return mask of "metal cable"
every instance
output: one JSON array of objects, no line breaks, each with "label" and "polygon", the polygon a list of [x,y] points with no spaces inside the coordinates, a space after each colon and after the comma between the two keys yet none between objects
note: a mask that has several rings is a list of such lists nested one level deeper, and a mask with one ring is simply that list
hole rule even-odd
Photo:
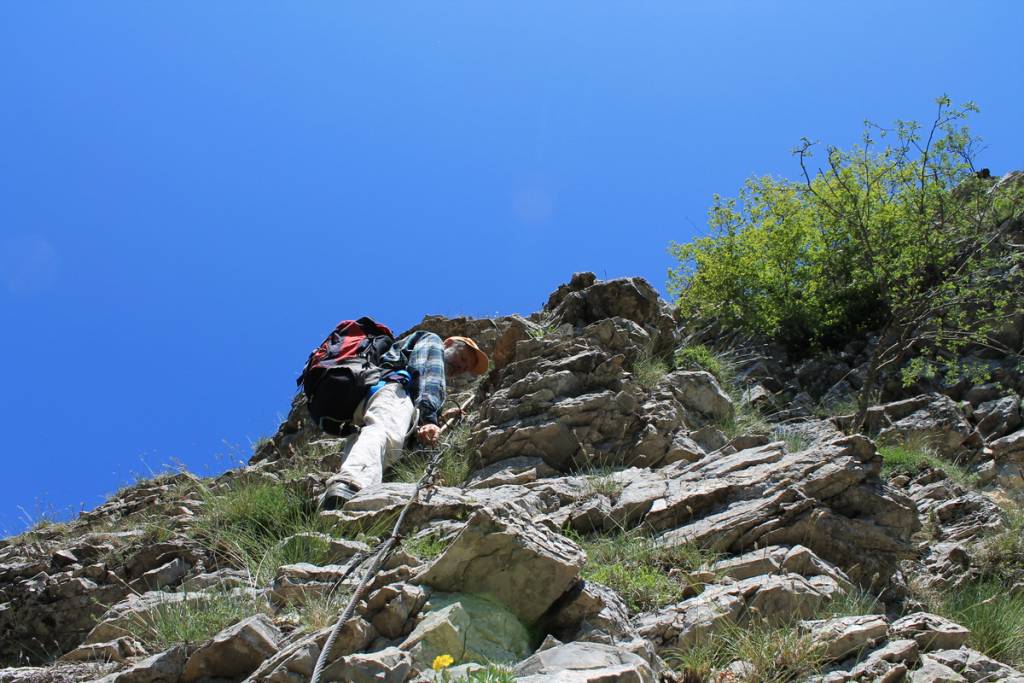
[{"label": "metal cable", "polygon": [[[342,628],[351,618],[371,579],[376,577],[380,569],[390,556],[401,537],[400,531],[409,511],[418,498],[421,490],[433,485],[437,470],[445,450],[439,447],[431,458],[424,474],[418,482],[410,498],[402,509],[388,538],[381,543],[368,555],[353,562],[339,582],[343,580],[360,564],[368,558],[372,558],[370,565],[357,585],[348,603],[332,629],[317,660],[310,683],[320,683],[320,679]],[[459,409],[464,413],[473,399],[469,398]],[[454,418],[441,427],[442,432],[446,431],[454,422]]]}]

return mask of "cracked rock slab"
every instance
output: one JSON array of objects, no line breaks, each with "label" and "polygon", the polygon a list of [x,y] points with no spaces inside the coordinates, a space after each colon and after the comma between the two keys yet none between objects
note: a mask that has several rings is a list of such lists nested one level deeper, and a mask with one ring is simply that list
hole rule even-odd
[{"label": "cracked rock slab", "polygon": [[283,635],[266,615],[255,615],[223,630],[193,653],[186,662],[181,678],[182,683],[192,683],[207,678],[220,678],[232,680],[240,680],[256,670],[262,662],[277,652]]},{"label": "cracked rock slab", "polygon": [[617,647],[596,643],[572,642],[540,651],[518,664],[514,670],[515,680],[524,683],[540,683],[552,681],[564,681],[568,683],[652,683],[656,681],[655,674],[650,665],[641,657]]},{"label": "cracked rock slab", "polygon": [[584,552],[572,541],[512,511],[481,509],[473,514],[448,548],[417,577],[417,582],[448,592],[461,592],[482,595],[504,606],[526,623],[533,623],[567,590],[574,584],[586,559]]},{"label": "cracked rock slab", "polygon": [[795,617],[809,618],[818,607],[841,590],[829,577],[817,577],[814,582],[795,574],[778,574],[754,577],[730,584],[712,586],[699,595],[667,607],[639,615],[634,622],[641,636],[650,640],[659,651],[668,648],[684,648],[700,641],[718,629],[730,624],[741,623],[754,613],[759,617],[772,621]]},{"label": "cracked rock slab", "polygon": [[917,612],[898,619],[891,625],[891,630],[894,635],[901,638],[909,638],[915,640],[923,651],[956,649],[965,644],[967,639],[970,635],[970,631],[963,626],[937,615],[923,612]]}]

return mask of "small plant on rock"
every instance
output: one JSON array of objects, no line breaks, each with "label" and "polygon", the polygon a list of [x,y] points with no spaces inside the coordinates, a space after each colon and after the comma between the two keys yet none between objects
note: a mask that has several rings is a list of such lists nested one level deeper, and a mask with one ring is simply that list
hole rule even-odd
[{"label": "small plant on rock", "polygon": [[307,532],[326,533],[331,527],[317,515],[313,501],[305,499],[281,482],[240,479],[226,484],[220,489],[204,486],[200,493],[204,504],[191,533],[230,564],[247,570],[259,586],[268,582],[281,564],[300,561],[318,562],[323,559],[320,546],[313,542],[294,541],[293,536]]},{"label": "small plant on rock", "polygon": [[723,354],[718,354],[705,345],[701,344],[681,346],[674,355],[675,366],[682,369],[701,370],[711,373],[720,384],[731,384],[735,374],[735,368],[731,361]]},{"label": "small plant on rock", "polygon": [[690,585],[689,573],[706,567],[714,561],[714,554],[693,544],[662,545],[639,529],[628,530],[620,529],[612,533],[582,536],[572,531],[567,532],[587,553],[588,561],[582,572],[584,578],[608,586],[620,594],[632,612],[641,612],[679,601],[687,594],[699,592],[701,587]]},{"label": "small plant on rock", "polygon": [[[669,652],[665,658],[675,670],[681,673],[685,683],[707,683],[726,680],[738,683],[786,683],[790,681],[803,680],[818,671],[823,663],[822,648],[807,635],[800,632],[795,623],[775,623],[755,617],[749,623],[725,625],[706,635],[686,648]],[[737,660],[745,664],[727,677],[719,677],[720,672]]]},{"label": "small plant on rock", "polygon": [[[470,426],[464,421],[451,428],[444,434],[438,447],[442,452],[437,472],[437,484],[449,486],[462,486],[469,475],[472,452],[469,446]],[[426,472],[428,465],[436,451],[432,449],[421,449],[407,455],[392,467],[390,480],[398,482],[407,483],[418,482]]]},{"label": "small plant on rock", "polygon": [[1024,667],[1024,592],[1012,590],[1006,583],[995,579],[970,583],[939,598],[933,606],[934,611],[962,625],[970,630],[968,645],[988,656],[1017,668]]},{"label": "small plant on rock", "polygon": [[403,540],[402,545],[403,550],[423,561],[428,561],[433,559],[440,555],[448,546],[450,542],[450,538],[446,538],[438,533],[432,531],[428,531]]},{"label": "small plant on rock", "polygon": [[650,390],[660,382],[671,369],[667,360],[654,352],[652,347],[648,346],[639,353],[633,364],[633,374],[638,384],[645,389]]},{"label": "small plant on rock", "polygon": [[149,611],[133,614],[134,626],[131,633],[155,650],[162,650],[179,643],[194,645],[206,640],[225,628],[249,616],[269,609],[266,603],[243,591],[200,592],[181,600],[165,600]]},{"label": "small plant on rock", "polygon": [[953,462],[941,459],[931,448],[918,444],[909,443],[884,445],[877,449],[883,460],[882,476],[887,478],[899,473],[904,473],[913,476],[927,469],[941,470],[951,479],[962,485],[970,487],[976,484],[976,477],[967,472],[963,467]]}]

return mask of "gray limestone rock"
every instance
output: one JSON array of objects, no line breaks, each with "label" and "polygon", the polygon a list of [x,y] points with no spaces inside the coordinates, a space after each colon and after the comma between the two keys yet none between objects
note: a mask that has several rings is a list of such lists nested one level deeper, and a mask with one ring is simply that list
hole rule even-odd
[{"label": "gray limestone rock", "polygon": [[868,429],[882,438],[925,440],[942,455],[952,455],[962,447],[974,431],[956,402],[944,395],[932,393],[886,404],[869,409],[867,420]]},{"label": "gray limestone rock", "polygon": [[427,592],[421,587],[403,583],[385,586],[374,593],[366,600],[366,610],[372,624],[378,633],[385,638],[396,639],[406,635],[413,626],[409,619],[420,611],[427,599]]},{"label": "gray limestone rock", "polygon": [[915,639],[922,651],[955,649],[961,647],[970,635],[970,631],[956,623],[937,615],[923,612],[917,612],[901,618],[892,623],[891,631],[895,637]]},{"label": "gray limestone rock", "polygon": [[111,641],[82,645],[62,656],[62,661],[91,661],[122,662],[129,658],[147,654],[144,646],[132,637],[128,636],[123,636]]},{"label": "gray limestone rock", "polygon": [[136,662],[123,670],[104,677],[95,683],[178,683],[182,674],[187,657],[187,646],[179,645],[168,650]]},{"label": "gray limestone rock", "polygon": [[[301,637],[283,647],[275,654],[267,659],[246,679],[246,683],[308,683],[320,653],[334,625]],[[346,622],[340,631],[334,647],[329,665],[338,658],[363,650],[377,637],[377,633],[367,621],[357,616]]]},{"label": "gray limestone rock", "polygon": [[324,597],[336,589],[337,584],[345,574],[347,565],[315,565],[308,562],[279,566],[271,587],[271,600],[278,605],[301,604]]},{"label": "gray limestone rock", "polygon": [[580,581],[557,602],[545,617],[542,623],[543,630],[564,642],[580,640],[610,644],[619,644],[635,640],[639,634],[630,622],[628,609],[620,596],[610,588],[590,581]]},{"label": "gray limestone rock", "polygon": [[885,638],[889,630],[889,621],[882,615],[868,615],[835,618],[821,621],[807,622],[801,624],[802,628],[810,633],[813,640],[822,647],[822,657],[828,662],[841,660],[851,655],[865,650],[878,641]]},{"label": "gray limestone rock", "polygon": [[992,442],[988,445],[996,456],[1004,456],[1014,454],[1024,450],[1024,428],[1014,432]]},{"label": "gray limestone rock", "polygon": [[741,623],[753,617],[774,622],[786,619],[810,617],[819,606],[840,592],[839,586],[825,576],[819,577],[814,582],[795,574],[783,573],[752,577],[729,584],[710,586],[701,594],[670,606],[639,615],[634,622],[641,636],[650,640],[659,651],[670,648],[684,648],[700,641],[716,630],[728,624]]},{"label": "gray limestone rock", "polygon": [[910,683],[963,683],[968,680],[952,669],[924,654],[921,660],[921,667],[910,674],[909,679]]},{"label": "gray limestone rock", "polygon": [[991,682],[1008,683],[1024,683],[1024,673],[988,657],[973,649],[964,647],[957,649],[941,650],[932,652],[927,655],[931,660],[942,664],[955,671],[968,681],[972,683],[987,683]]},{"label": "gray limestone rock", "polygon": [[564,681],[568,683],[655,683],[656,679],[653,669],[643,658],[617,647],[596,643],[573,642],[539,651],[516,666],[514,672],[517,681],[524,683],[541,683],[547,681]]},{"label": "gray limestone rock", "polygon": [[188,658],[181,676],[182,683],[193,683],[204,678],[219,678],[233,680],[241,680],[257,669],[263,661],[277,653],[283,635],[266,615],[255,615],[225,629],[201,646]]},{"label": "gray limestone rock", "polygon": [[527,623],[533,623],[574,583],[585,561],[585,554],[576,544],[521,515],[507,511],[482,509],[474,513],[450,546],[417,577],[418,582],[447,592],[465,592],[484,595],[505,606]]},{"label": "gray limestone rock", "polygon": [[464,594],[434,593],[428,602],[421,620],[399,646],[403,650],[409,651],[418,668],[429,668],[434,658],[440,655],[449,655],[460,663],[465,661],[505,663],[519,661],[529,652],[530,638],[528,630],[513,613],[502,606],[480,598]]},{"label": "gray limestone rock", "polygon": [[1011,395],[983,403],[976,408],[973,416],[976,421],[976,429],[987,442],[1004,436],[1019,428],[1022,423],[1020,398],[1015,395]]},{"label": "gray limestone rock", "polygon": [[336,660],[323,670],[322,681],[344,681],[348,683],[404,683],[409,677],[412,671],[413,662],[410,654],[396,647],[390,647],[370,653],[349,655]]}]

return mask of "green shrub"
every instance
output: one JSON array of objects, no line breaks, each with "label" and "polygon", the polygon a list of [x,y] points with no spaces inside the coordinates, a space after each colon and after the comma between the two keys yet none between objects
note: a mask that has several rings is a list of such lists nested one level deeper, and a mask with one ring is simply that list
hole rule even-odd
[{"label": "green shrub", "polygon": [[1013,250],[991,250],[990,233],[1005,220],[1021,217],[1020,188],[1006,188],[1002,194],[987,192],[990,184],[974,175],[971,161],[978,142],[963,123],[977,108],[969,102],[959,107],[941,96],[930,130],[910,121],[898,121],[891,129],[866,122],[861,143],[846,151],[829,145],[819,166],[810,157],[815,144],[805,139],[797,150],[802,177],[792,180],[764,176],[747,180],[735,200],[714,196],[708,219],[711,235],[669,247],[679,266],[670,270],[668,287],[681,313],[694,320],[714,320],[731,329],[768,337],[798,351],[840,345],[871,330],[884,329],[905,343],[890,346],[900,359],[920,342],[950,350],[984,338],[1015,304],[1013,286],[1006,287],[1005,276],[1022,256]]}]

